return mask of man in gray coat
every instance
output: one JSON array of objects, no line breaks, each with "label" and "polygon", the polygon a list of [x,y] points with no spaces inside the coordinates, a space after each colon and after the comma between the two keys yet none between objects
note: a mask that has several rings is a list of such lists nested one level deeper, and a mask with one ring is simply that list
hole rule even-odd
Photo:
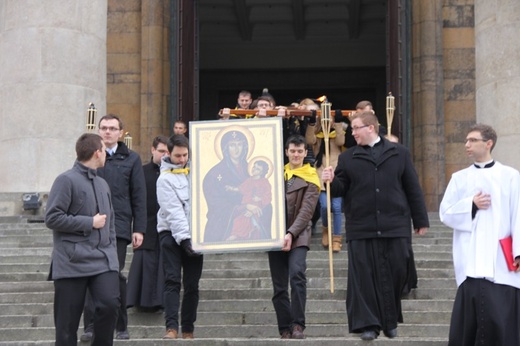
[{"label": "man in gray coat", "polygon": [[54,316],[56,341],[55,345],[77,345],[77,332],[88,287],[96,310],[92,345],[112,345],[119,301],[119,291],[118,262],[113,210],[110,190],[106,181],[97,175],[97,169],[104,166],[106,156],[104,143],[98,134],[83,134],[76,142],[77,160],[72,168],[57,177],[50,191],[45,218],[46,226],[53,231],[53,249],[49,279],[54,280],[55,293],[54,298]]}]

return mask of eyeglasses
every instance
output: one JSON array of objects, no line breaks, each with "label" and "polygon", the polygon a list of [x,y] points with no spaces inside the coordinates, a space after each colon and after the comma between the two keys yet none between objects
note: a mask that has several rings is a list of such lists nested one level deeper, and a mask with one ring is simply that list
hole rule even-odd
[{"label": "eyeglasses", "polygon": [[352,132],[357,131],[363,128],[370,126],[371,125],[365,125],[361,126],[358,126],[352,127]]},{"label": "eyeglasses", "polygon": [[121,129],[114,127],[107,127],[103,126],[105,127],[101,127],[99,128],[101,132],[102,130],[103,132],[109,130],[111,132],[119,131]]},{"label": "eyeglasses", "polygon": [[477,138],[466,138],[466,142],[475,143],[479,141],[487,142],[488,141],[487,139]]}]

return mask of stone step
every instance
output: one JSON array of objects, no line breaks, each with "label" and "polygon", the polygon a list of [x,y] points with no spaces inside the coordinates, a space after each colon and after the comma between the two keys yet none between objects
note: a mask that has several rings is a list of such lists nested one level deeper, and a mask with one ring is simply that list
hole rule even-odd
[{"label": "stone step", "polygon": [[[196,332],[197,339],[192,341],[179,340],[175,342],[209,346],[250,345],[285,345],[287,341],[278,339],[275,313],[271,302],[272,288],[266,252],[257,252],[205,254]],[[54,336],[53,319],[53,282],[46,281],[52,248],[52,233],[41,224],[26,224],[10,225],[0,224],[0,345],[52,345]],[[452,306],[456,290],[451,253],[452,231],[443,226],[433,213],[430,231],[424,236],[413,236],[412,240],[419,280],[418,287],[402,300],[404,323],[399,326],[399,337],[391,340],[382,336],[376,341],[378,345],[427,346],[446,345]],[[334,293],[330,292],[328,252],[321,247],[321,232],[313,236],[307,263],[308,288],[306,340],[297,341],[304,345],[367,345],[358,336],[348,333],[345,309],[347,262],[346,245],[341,253],[334,255]],[[164,333],[164,320],[161,313],[142,313],[130,307],[129,312],[129,328],[132,339],[128,341],[116,341],[116,344],[137,345],[170,345],[171,341],[160,339]],[[126,272],[130,266],[133,251],[129,248],[126,264]]]},{"label": "stone step", "polygon": [[[244,312],[253,311],[272,311],[273,307],[270,300],[262,299],[253,299],[241,300],[235,299],[205,300],[201,299],[199,306],[198,311]],[[45,315],[53,313],[53,300],[45,303],[29,303],[25,302],[0,304],[0,316],[8,315],[13,316],[17,315],[22,316]],[[453,301],[449,299],[443,300],[438,300],[402,299],[402,310],[408,313],[419,312],[428,312],[432,311],[441,312],[448,312],[452,310]],[[325,299],[321,300],[313,300],[311,299],[307,301],[307,311],[320,312],[345,312],[345,299],[329,300]],[[129,313],[137,313],[134,308],[130,308]],[[149,317],[151,314],[142,313]]]},{"label": "stone step", "polygon": [[[195,332],[195,336],[198,340],[207,339],[208,343],[216,337],[225,339],[240,338],[255,339],[278,338],[278,333],[276,325],[272,323],[265,325],[256,325],[246,324],[225,326],[219,325],[205,325],[202,327],[196,327]],[[360,341],[359,336],[348,333],[348,326],[345,324],[307,324],[305,332],[308,341],[317,338],[340,338],[343,343],[350,345],[350,341]],[[448,334],[449,326],[445,324],[422,325],[402,323],[398,328],[398,332],[401,337],[394,339],[399,343],[405,338],[419,338],[419,340],[431,338],[441,338]],[[52,340],[54,336],[54,327],[42,327],[40,328],[0,328],[0,342],[6,341],[39,340]],[[129,329],[130,335],[132,339],[144,339],[148,340],[155,339],[160,339],[164,333],[164,326],[146,326],[132,325]],[[381,335],[380,340],[391,341]],[[366,342],[361,344],[366,346]]]}]

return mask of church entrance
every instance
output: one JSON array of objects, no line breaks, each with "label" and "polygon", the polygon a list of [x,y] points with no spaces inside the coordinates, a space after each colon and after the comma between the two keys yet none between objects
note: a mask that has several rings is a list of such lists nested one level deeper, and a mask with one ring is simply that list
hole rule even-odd
[{"label": "church entrance", "polygon": [[220,108],[235,106],[238,93],[242,90],[249,90],[255,99],[267,87],[279,105],[288,105],[304,98],[315,98],[326,94],[334,109],[353,109],[359,100],[371,100],[382,125],[386,125],[385,97],[390,90],[396,98],[396,110],[392,130],[406,142],[407,121],[402,114],[409,114],[409,84],[408,63],[409,42],[406,38],[410,20],[410,0],[245,0],[179,0],[174,7],[175,16],[179,18],[174,46],[181,59],[180,69],[172,74],[172,95],[180,97],[179,105],[173,105],[184,120],[198,119],[203,120],[215,119]]}]

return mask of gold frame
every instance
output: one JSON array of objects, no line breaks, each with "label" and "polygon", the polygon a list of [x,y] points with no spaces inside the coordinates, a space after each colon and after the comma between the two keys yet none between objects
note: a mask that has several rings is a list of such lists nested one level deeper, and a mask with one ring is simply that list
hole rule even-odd
[{"label": "gold frame", "polygon": [[[190,122],[189,128],[191,159],[191,219],[192,241],[195,250],[205,253],[216,253],[246,251],[278,250],[282,249],[285,232],[285,199],[283,171],[283,155],[282,118],[268,118],[267,119],[223,120]],[[247,198],[244,190],[252,190],[257,180],[250,180],[242,185],[243,180],[251,177],[251,167],[260,160],[264,162],[262,176],[263,189],[256,190],[266,192],[266,186],[271,186],[270,205],[264,206],[260,216],[254,217],[247,213],[245,199]],[[241,163],[236,168],[230,164],[232,155],[229,142],[236,142],[238,137],[242,144],[239,150]],[[229,147],[221,146],[221,141],[226,141]],[[236,190],[241,185],[242,195]],[[241,234],[237,238],[233,234],[238,232]],[[242,172],[240,178],[237,177],[238,171]],[[244,222],[251,227],[243,227]],[[260,199],[255,194],[254,198]]]}]

